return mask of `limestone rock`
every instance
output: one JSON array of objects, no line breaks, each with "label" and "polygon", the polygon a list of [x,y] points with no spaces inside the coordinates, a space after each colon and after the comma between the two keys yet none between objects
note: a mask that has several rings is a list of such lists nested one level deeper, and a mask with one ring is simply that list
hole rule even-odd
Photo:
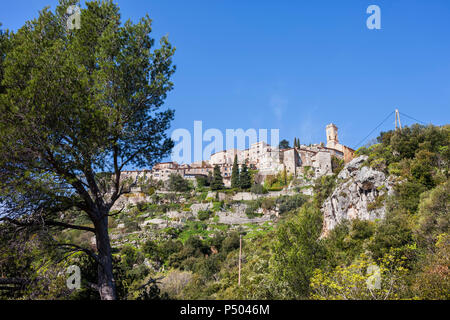
[{"label": "limestone rock", "polygon": [[324,203],[322,209],[324,217],[323,235],[327,235],[336,225],[345,220],[358,219],[371,221],[384,218],[385,214],[385,208],[384,201],[385,197],[393,193],[393,181],[387,178],[384,173],[362,165],[367,160],[367,156],[361,156],[353,160],[345,166],[338,176],[338,185],[335,189],[332,194]]}]

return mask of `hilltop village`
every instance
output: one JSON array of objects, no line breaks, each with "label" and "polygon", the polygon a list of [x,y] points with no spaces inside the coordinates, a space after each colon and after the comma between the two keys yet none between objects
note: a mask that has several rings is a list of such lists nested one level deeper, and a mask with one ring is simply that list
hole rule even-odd
[{"label": "hilltop village", "polygon": [[297,147],[285,149],[279,149],[278,146],[272,146],[263,141],[252,144],[249,149],[241,150],[233,149],[221,151],[212,155],[211,159],[192,163],[193,164],[180,164],[173,162],[158,163],[151,170],[133,171],[123,171],[123,177],[135,179],[139,177],[161,181],[167,181],[172,174],[177,174],[186,179],[194,180],[199,176],[207,176],[212,173],[216,165],[220,168],[225,186],[229,187],[231,184],[231,176],[232,168],[235,156],[237,156],[239,166],[246,163],[250,169],[257,170],[262,182],[266,176],[274,175],[284,170],[289,174],[296,177],[300,174],[303,174],[305,169],[313,170],[315,177],[332,174],[332,156],[342,159],[346,163],[350,162],[353,158],[354,150],[344,145],[340,144],[338,137],[338,127],[334,124],[329,124],[326,128],[326,137],[327,141],[326,145],[323,143],[311,145],[301,145]]}]

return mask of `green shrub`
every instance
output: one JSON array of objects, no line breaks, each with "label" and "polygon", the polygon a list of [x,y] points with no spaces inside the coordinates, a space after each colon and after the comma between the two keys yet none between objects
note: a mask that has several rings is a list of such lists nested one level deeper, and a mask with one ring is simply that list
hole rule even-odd
[{"label": "green shrub", "polygon": [[176,192],[185,192],[190,190],[191,188],[189,181],[183,178],[181,175],[177,174],[171,174],[169,177],[168,185],[170,190]]},{"label": "green shrub", "polygon": [[227,235],[227,237],[223,240],[222,245],[222,250],[226,253],[228,253],[234,250],[239,248],[240,244],[240,237],[238,232],[231,232],[231,233]]},{"label": "green shrub", "polygon": [[369,211],[373,211],[377,209],[382,208],[386,199],[386,194],[381,195],[383,196],[378,196],[375,200],[374,202],[368,204],[367,206],[367,210]]},{"label": "green shrub", "polygon": [[247,207],[245,211],[245,212],[248,218],[253,218],[259,215],[259,214],[256,213],[260,207],[260,202],[257,200],[253,200],[255,201],[248,201],[247,203]]},{"label": "green shrub", "polygon": [[305,203],[307,199],[304,195],[298,194],[299,195],[289,196],[283,196],[279,197],[276,201],[280,214],[299,208]]},{"label": "green shrub", "polygon": [[261,200],[261,208],[265,210],[269,210],[274,208],[276,204],[275,199],[271,198],[265,198]]},{"label": "green shrub", "polygon": [[199,211],[198,214],[198,219],[202,221],[209,219],[211,216],[211,212],[208,210],[204,211]]},{"label": "green shrub", "polygon": [[265,194],[269,192],[260,184],[253,184],[250,190],[251,193],[258,194]]}]

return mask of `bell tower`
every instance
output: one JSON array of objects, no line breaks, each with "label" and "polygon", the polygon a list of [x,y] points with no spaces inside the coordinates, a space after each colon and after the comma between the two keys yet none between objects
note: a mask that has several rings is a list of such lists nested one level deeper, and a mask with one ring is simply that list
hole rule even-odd
[{"label": "bell tower", "polygon": [[339,145],[338,134],[338,130],[337,126],[333,124],[329,124],[326,128],[327,140],[327,147],[330,148],[335,148],[336,145]]}]

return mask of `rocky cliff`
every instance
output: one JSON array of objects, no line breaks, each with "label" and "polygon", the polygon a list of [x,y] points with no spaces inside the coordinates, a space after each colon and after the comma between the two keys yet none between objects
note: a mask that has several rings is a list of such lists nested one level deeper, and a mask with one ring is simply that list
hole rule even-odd
[{"label": "rocky cliff", "polygon": [[384,173],[363,165],[368,156],[361,156],[348,163],[340,173],[337,178],[337,186],[332,194],[324,203],[322,207],[324,218],[323,235],[327,235],[337,224],[344,220],[358,219],[363,220],[372,220],[385,218],[385,198],[393,193],[393,181],[387,177]]}]

